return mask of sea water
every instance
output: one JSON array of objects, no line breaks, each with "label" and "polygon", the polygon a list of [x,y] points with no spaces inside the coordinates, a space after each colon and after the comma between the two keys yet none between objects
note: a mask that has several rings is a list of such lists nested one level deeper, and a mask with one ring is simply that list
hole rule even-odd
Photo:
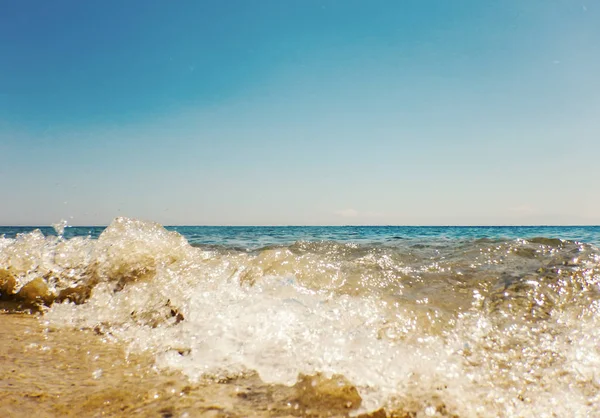
[{"label": "sea water", "polygon": [[417,416],[509,417],[596,416],[600,414],[600,227],[165,227],[155,223],[119,217],[108,228],[58,226],[54,228],[0,227],[0,294],[4,300],[43,305],[44,320],[53,326],[93,329],[127,345],[131,351],[151,354],[160,370],[180,370],[192,380],[235,377],[253,370],[265,381],[293,385],[301,374],[342,375],[357,388],[363,400],[362,412],[382,408],[406,410]]}]

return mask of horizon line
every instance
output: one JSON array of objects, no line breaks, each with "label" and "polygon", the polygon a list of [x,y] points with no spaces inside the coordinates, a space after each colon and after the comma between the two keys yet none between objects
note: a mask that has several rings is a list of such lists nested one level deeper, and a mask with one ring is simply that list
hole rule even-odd
[{"label": "horizon line", "polygon": [[[157,223],[166,228],[189,227],[218,227],[251,228],[288,227],[296,228],[303,227],[330,227],[334,228],[339,227],[406,227],[429,228],[449,227],[466,228],[514,227],[600,227],[600,224],[487,224],[475,224],[471,225],[467,224],[342,224],[338,225],[330,224],[242,224],[177,224],[165,225],[152,221],[153,223]],[[54,225],[28,225],[19,224],[15,225],[0,225],[0,228],[54,228]],[[105,225],[82,225],[65,225],[65,228],[107,228],[111,224]]]}]

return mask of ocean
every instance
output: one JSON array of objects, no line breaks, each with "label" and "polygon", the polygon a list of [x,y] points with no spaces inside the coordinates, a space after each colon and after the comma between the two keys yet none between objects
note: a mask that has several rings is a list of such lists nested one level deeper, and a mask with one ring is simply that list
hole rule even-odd
[{"label": "ocean", "polygon": [[[58,330],[64,335],[92,331],[90,337],[123,347],[131,355],[149,356],[152,370],[159,374],[179,373],[190,382],[224,382],[255,374],[262,384],[302,388],[307,376],[343,383],[355,391],[358,402],[349,401],[344,416],[378,412],[379,416],[524,417],[600,417],[600,226],[452,227],[347,226],[333,227],[252,227],[164,226],[151,222],[118,217],[107,227],[0,227],[0,307],[9,312],[29,310],[45,329]],[[328,416],[328,406],[312,398],[288,403],[290,415]],[[265,398],[256,404],[278,417]],[[188,409],[179,416],[193,416]]]}]

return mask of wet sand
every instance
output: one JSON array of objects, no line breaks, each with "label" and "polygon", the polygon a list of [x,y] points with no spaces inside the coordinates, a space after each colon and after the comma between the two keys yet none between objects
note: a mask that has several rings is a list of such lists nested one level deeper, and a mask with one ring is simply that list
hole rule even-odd
[{"label": "wet sand", "polygon": [[[355,388],[341,377],[326,379],[316,376],[301,378],[295,386],[272,385],[263,383],[255,373],[228,381],[191,383],[185,376],[175,372],[155,371],[151,356],[126,354],[124,347],[116,343],[108,342],[91,330],[53,329],[44,327],[38,315],[0,313],[0,417],[35,417],[39,418],[60,417],[234,417],[347,416],[359,407],[361,400]],[[412,416],[403,412],[387,416]],[[386,416],[384,411],[367,416]]]}]

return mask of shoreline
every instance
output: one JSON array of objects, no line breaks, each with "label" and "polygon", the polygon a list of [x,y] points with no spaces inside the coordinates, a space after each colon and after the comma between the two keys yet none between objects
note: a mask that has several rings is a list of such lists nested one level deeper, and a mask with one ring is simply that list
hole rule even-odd
[{"label": "shoreline", "polygon": [[[163,418],[226,417],[239,417],[348,416],[359,407],[361,401],[356,389],[340,376],[326,379],[320,376],[304,376],[293,386],[265,384],[256,373],[230,380],[217,382],[205,381],[194,383],[179,372],[154,369],[151,355],[127,354],[123,344],[105,341],[92,331],[61,328],[45,328],[39,315],[8,313],[0,313],[0,416],[48,418],[61,417],[159,417]],[[360,417],[388,417],[383,409]]]}]

